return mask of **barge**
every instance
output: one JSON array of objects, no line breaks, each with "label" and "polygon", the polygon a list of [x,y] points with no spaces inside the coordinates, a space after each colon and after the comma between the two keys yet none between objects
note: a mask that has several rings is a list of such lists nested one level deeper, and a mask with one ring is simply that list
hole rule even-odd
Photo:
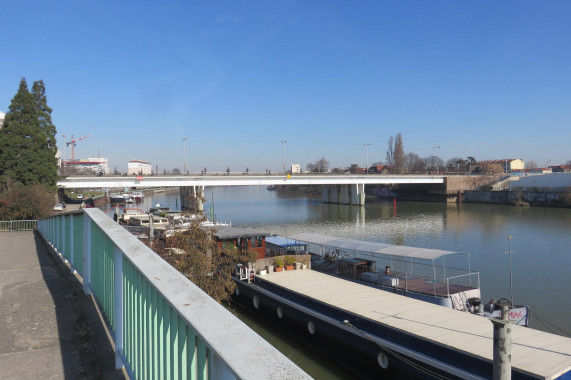
[{"label": "barge", "polygon": [[[493,326],[487,318],[414,299],[309,269],[253,275],[245,267],[238,267],[234,280],[237,285],[233,300],[313,348],[333,358],[363,378],[394,377],[389,371],[395,368],[409,376],[424,378],[448,378],[481,379],[491,378],[493,371]],[[571,379],[571,339],[515,325],[512,330],[512,379]]]}]

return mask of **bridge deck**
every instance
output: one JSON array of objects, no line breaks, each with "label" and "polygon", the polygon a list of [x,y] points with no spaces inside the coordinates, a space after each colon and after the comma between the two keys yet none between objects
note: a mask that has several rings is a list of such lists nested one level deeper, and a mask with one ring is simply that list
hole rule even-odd
[{"label": "bridge deck", "polygon": [[[439,306],[379,290],[312,270],[295,270],[262,276],[264,280],[336,307],[423,338],[441,345],[453,347],[468,354],[493,361],[493,327],[491,322],[486,318]],[[564,373],[571,371],[571,339],[520,326],[513,326],[512,341],[512,367],[525,371],[541,378],[555,378]]]},{"label": "bridge deck", "polygon": [[1,379],[28,379],[32,378],[71,379],[91,378],[124,379],[122,372],[114,370],[115,356],[90,297],[83,294],[81,286],[76,279],[56,262],[42,242],[32,231],[24,232],[0,232],[0,359]]}]

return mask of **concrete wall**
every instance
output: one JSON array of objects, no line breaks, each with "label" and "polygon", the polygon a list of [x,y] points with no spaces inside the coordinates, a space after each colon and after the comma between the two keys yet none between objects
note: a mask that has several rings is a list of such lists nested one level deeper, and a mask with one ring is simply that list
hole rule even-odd
[{"label": "concrete wall", "polygon": [[468,203],[508,204],[509,205],[513,205],[519,202],[525,202],[532,206],[553,207],[566,207],[571,208],[571,193],[539,192],[500,191],[496,192],[490,191],[469,191],[463,194],[462,201]]}]

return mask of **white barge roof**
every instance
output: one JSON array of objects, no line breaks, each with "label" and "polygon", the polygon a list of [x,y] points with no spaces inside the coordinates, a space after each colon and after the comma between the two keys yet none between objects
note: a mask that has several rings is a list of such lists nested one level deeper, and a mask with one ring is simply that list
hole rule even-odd
[{"label": "white barge roof", "polygon": [[[493,325],[487,318],[417,300],[370,287],[311,270],[293,270],[261,276],[264,280],[311,298],[416,336],[476,356],[493,361]],[[512,326],[512,367],[543,379],[554,379],[571,370],[571,339],[521,326]]]},{"label": "white barge roof", "polygon": [[364,241],[334,237],[319,234],[307,233],[299,233],[288,237],[289,238],[308,243],[326,246],[343,250],[347,250],[363,252],[368,252],[387,255],[427,260],[434,260],[440,257],[452,254],[465,254],[465,252],[459,252],[413,247],[387,244],[383,243]]}]

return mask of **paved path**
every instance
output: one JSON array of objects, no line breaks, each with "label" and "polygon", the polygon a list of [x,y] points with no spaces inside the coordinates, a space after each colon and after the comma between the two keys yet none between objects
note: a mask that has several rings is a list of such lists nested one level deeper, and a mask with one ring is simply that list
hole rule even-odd
[{"label": "paved path", "polygon": [[124,379],[123,372],[114,370],[114,353],[90,296],[84,295],[80,283],[48,250],[39,236],[32,232],[0,232],[0,379],[103,379]]}]

